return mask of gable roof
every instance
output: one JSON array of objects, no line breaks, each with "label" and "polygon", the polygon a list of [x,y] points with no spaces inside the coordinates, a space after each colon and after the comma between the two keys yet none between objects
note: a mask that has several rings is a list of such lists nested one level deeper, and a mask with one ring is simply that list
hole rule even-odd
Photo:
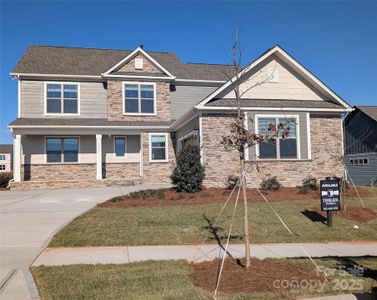
[{"label": "gable roof", "polygon": [[[42,75],[85,76],[93,76],[100,77],[104,73],[124,59],[133,52],[126,50],[120,50],[89,48],[62,47],[56,46],[29,46],[24,54],[11,73],[11,75]],[[203,80],[220,81],[224,82],[228,79],[225,74],[230,72],[232,66],[224,64],[206,64],[182,63],[175,53],[148,51],[148,55],[158,62],[161,66],[178,79],[195,80]]]},{"label": "gable roof", "polygon": [[357,110],[358,109],[375,121],[377,122],[377,106],[356,106]]},{"label": "gable roof", "polygon": [[[298,62],[284,50],[278,45],[265,51],[265,52],[259,57],[251,63],[237,75],[241,78],[244,76],[255,67],[265,60],[273,55],[276,55],[286,63],[297,71],[302,77],[306,79],[315,87],[329,96],[344,107],[350,112],[352,108],[339,96],[315,76]],[[222,92],[226,89],[230,87],[232,83],[238,78],[236,74],[232,79],[228,80],[225,84],[208,96],[195,106],[196,108],[201,109],[205,108],[208,104],[208,102],[214,99]]]},{"label": "gable roof", "polygon": [[108,75],[112,72],[128,62],[137,55],[141,54],[149,60],[155,65],[164,73],[170,78],[172,79],[176,78],[167,70],[157,61],[140,47],[137,47],[136,49],[119,62],[113,66],[101,75]]}]

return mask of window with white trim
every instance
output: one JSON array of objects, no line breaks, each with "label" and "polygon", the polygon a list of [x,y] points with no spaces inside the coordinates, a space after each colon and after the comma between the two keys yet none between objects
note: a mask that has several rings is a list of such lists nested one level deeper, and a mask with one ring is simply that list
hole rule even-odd
[{"label": "window with white trim", "polygon": [[154,162],[162,161],[166,161],[168,160],[167,147],[167,135],[165,134],[150,134],[150,161],[156,161]]},{"label": "window with white trim", "polygon": [[[298,158],[298,147],[299,147],[297,139],[297,118],[293,117],[286,118],[278,117],[258,117],[258,133],[263,136],[267,136],[271,140],[267,143],[259,143],[259,159],[294,159]],[[280,124],[282,125],[279,131],[278,137],[273,137],[270,129]],[[289,133],[286,135],[283,133],[285,132]]]},{"label": "window with white trim", "polygon": [[0,154],[0,161],[4,161],[5,159],[5,155],[4,154]]},{"label": "window with white trim", "polygon": [[78,84],[74,84],[46,83],[46,114],[78,114],[78,99],[79,95],[78,88]]},{"label": "window with white trim", "polygon": [[46,147],[47,163],[67,163],[78,162],[79,143],[79,139],[71,137],[63,138],[54,137],[50,138],[46,138]]},{"label": "window with white trim", "polygon": [[155,103],[156,99],[155,94],[155,84],[141,83],[124,83],[124,114],[155,114]]},{"label": "window with white trim", "polygon": [[114,148],[115,156],[118,157],[125,157],[126,155],[126,138],[124,137],[115,137],[114,140]]}]

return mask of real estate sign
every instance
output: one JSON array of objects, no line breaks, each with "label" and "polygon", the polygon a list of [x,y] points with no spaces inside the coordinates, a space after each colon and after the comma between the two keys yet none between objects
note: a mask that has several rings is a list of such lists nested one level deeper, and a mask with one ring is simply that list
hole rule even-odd
[{"label": "real estate sign", "polygon": [[324,211],[333,211],[340,210],[340,185],[339,180],[322,180],[320,181],[321,203],[321,210]]}]

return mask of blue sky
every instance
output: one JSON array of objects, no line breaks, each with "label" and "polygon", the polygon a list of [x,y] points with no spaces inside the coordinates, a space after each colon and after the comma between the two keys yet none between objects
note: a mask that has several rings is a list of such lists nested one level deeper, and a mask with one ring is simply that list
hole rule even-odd
[{"label": "blue sky", "polygon": [[274,45],[279,44],[349,103],[353,105],[377,105],[377,2],[352,1],[316,2],[286,2],[216,1],[166,2],[86,1],[82,2],[58,1],[43,2],[33,1],[0,1],[1,8],[0,97],[0,143],[11,142],[11,136],[6,125],[17,117],[17,82],[10,77],[9,73],[16,64],[28,45],[55,45],[120,49],[133,49],[142,43],[147,50],[176,52],[183,62],[230,63],[230,51],[235,29],[239,25],[242,31],[240,37],[246,63]]}]

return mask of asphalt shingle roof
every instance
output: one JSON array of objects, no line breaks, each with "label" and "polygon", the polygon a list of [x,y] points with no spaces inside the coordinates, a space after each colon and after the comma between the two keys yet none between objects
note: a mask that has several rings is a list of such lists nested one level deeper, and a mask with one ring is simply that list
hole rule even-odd
[{"label": "asphalt shingle roof", "polygon": [[13,145],[11,144],[0,144],[0,153],[4,154],[7,153],[12,153],[13,151]]},{"label": "asphalt shingle roof", "polygon": [[[84,75],[99,76],[126,57],[132,52],[128,50],[117,50],[89,48],[59,47],[57,46],[29,46],[18,63],[11,73],[46,74],[77,75]],[[227,74],[233,71],[232,65],[216,64],[207,64],[185,63],[180,62],[176,54],[169,52],[146,52],[151,56],[167,70],[177,78],[182,79],[211,80],[227,80]]]},{"label": "asphalt shingle roof", "polygon": [[357,106],[358,109],[364,113],[377,122],[377,106]]}]

